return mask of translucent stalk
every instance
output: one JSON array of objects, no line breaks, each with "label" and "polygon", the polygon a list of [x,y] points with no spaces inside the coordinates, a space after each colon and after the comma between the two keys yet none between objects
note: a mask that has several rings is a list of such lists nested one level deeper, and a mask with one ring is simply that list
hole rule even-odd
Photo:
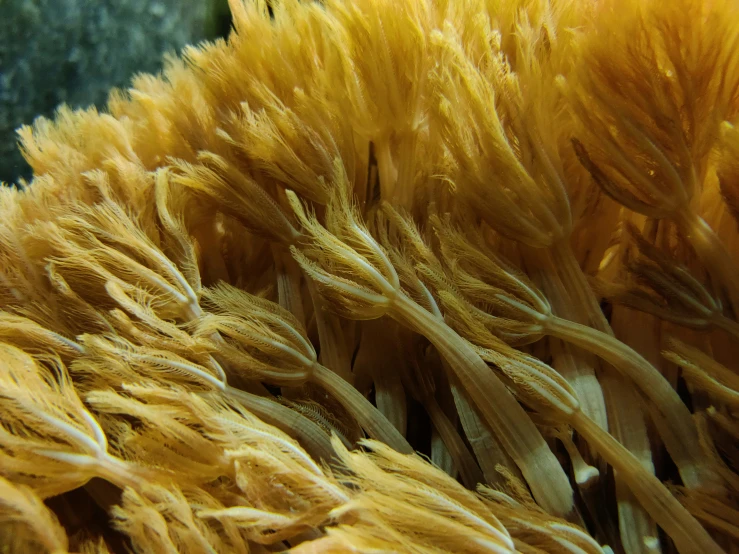
[{"label": "translucent stalk", "polygon": [[353,372],[356,376],[364,373],[370,376],[374,384],[375,392],[375,402],[379,411],[405,436],[407,427],[407,404],[405,392],[398,367],[402,362],[397,359],[397,350],[393,348],[387,348],[387,341],[391,338],[388,333],[396,332],[400,328],[387,318],[382,318],[362,322],[361,340],[359,350],[354,361]]},{"label": "translucent stalk", "polygon": [[691,553],[721,551],[704,529],[670,493],[664,485],[640,463],[638,459],[622,445],[583,413],[575,396],[566,381],[544,365],[535,368],[527,364],[512,364],[502,369],[511,377],[512,383],[519,393],[538,410],[542,411],[559,422],[570,425],[615,470],[617,479],[622,480],[649,514],[674,540],[680,552]]},{"label": "translucent stalk", "polygon": [[[475,458],[474,450],[470,448],[468,444],[464,443],[462,432],[459,427],[460,420],[458,412],[454,402],[454,396],[447,375],[452,372],[444,370],[439,364],[440,373],[434,372],[443,382],[436,386],[433,396],[446,420],[448,420],[452,429],[479,470],[479,463]],[[444,443],[444,439],[436,428],[433,428],[431,439],[431,462],[443,468],[449,467],[458,474],[457,468],[461,465],[454,461],[454,455]],[[508,465],[515,470],[515,464],[508,458]],[[483,471],[482,478],[479,482],[486,483]],[[498,446],[498,453],[503,453],[502,447]],[[438,352],[434,349],[433,354],[438,357]],[[493,433],[487,432],[491,437]]]},{"label": "translucent stalk", "polygon": [[353,375],[351,371],[351,359],[344,338],[341,320],[334,314],[324,309],[324,301],[317,292],[312,279],[308,278],[307,285],[313,304],[319,338],[321,362],[348,382],[353,382]]},{"label": "translucent stalk", "polygon": [[612,336],[582,325],[553,316],[546,319],[543,325],[547,333],[596,354],[634,382],[648,399],[652,402],[668,421],[679,441],[670,440],[670,437],[663,437],[665,444],[678,467],[684,483],[690,487],[697,487],[712,483],[716,477],[706,465],[707,460],[700,448],[698,434],[690,412],[676,392],[658,370],[632,349]]},{"label": "translucent stalk", "polygon": [[[608,417],[602,388],[595,374],[595,360],[591,354],[578,349],[573,349],[564,343],[552,348],[554,359],[554,365],[560,374],[570,383],[577,394],[583,410],[588,416],[604,429],[608,430]],[[584,293],[576,293],[575,296],[580,297],[580,302],[572,301],[570,296],[573,288],[579,288],[579,282],[573,287],[569,286],[574,276],[570,275],[566,287],[564,282],[556,272],[545,270],[540,272],[543,292],[551,304],[554,312],[557,316],[570,320],[578,321],[582,317],[588,318],[587,311],[583,309],[582,298]]]},{"label": "translucent stalk", "polygon": [[408,417],[407,410],[407,403],[403,386],[401,381],[397,376],[381,368],[374,368],[372,374],[375,391],[375,401],[379,410],[399,431],[404,437],[406,433]]},{"label": "translucent stalk", "polygon": [[700,524],[680,503],[656,477],[645,470],[638,461],[629,451],[582,413],[578,412],[569,418],[568,423],[604,457],[628,486],[637,499],[657,523],[672,538],[680,554],[718,554],[723,551]]},{"label": "translucent stalk", "polygon": [[391,316],[423,335],[439,350],[480,412],[485,422],[490,426],[520,469],[538,503],[547,511],[558,516],[566,516],[573,508],[573,493],[568,477],[529,416],[500,380],[467,342],[442,321],[419,306],[403,295],[396,295],[391,302]]},{"label": "translucent stalk", "polygon": [[[649,473],[655,474],[655,470],[644,410],[638,394],[627,379],[617,373],[608,366],[601,377],[609,413],[610,429],[614,438],[629,450]],[[638,502],[620,475],[616,475],[616,497],[618,506],[619,528],[622,542],[627,552],[646,554],[655,554],[661,551],[655,523]],[[659,352],[654,348],[645,351],[645,347],[656,345],[657,338],[654,332],[648,333],[649,316],[642,314],[634,314],[617,306],[614,310],[612,320],[613,324],[626,344],[637,346],[634,341],[641,339],[641,350],[654,361]]]},{"label": "translucent stalk", "polygon": [[391,199],[395,189],[398,173],[393,161],[390,146],[390,141],[388,136],[377,140],[375,144],[375,155],[377,162],[380,184],[381,197],[384,199]]},{"label": "translucent stalk", "polygon": [[739,267],[733,262],[733,258],[727,250],[711,227],[699,216],[691,211],[685,211],[677,215],[677,221],[685,235],[703,264],[713,276],[726,287],[734,313],[739,315]]},{"label": "translucent stalk", "polygon": [[398,174],[394,191],[393,205],[411,209],[413,202],[415,171],[416,166],[415,164],[418,139],[418,135],[417,131],[413,130],[401,136],[400,142],[398,160],[399,158]]},{"label": "translucent stalk", "polygon": [[603,332],[609,332],[610,327],[588,282],[586,277],[577,261],[569,244],[564,240],[550,248],[550,253],[555,267],[560,278],[561,283],[565,285],[567,294],[572,299],[572,305],[576,311],[580,312],[580,317],[584,317],[583,324],[588,324]]},{"label": "translucent stalk", "polygon": [[106,452],[101,455],[98,459],[98,467],[97,471],[100,477],[111,483],[121,488],[128,486],[140,490],[144,487],[148,480],[138,473],[138,468],[118,458],[111,455]]},{"label": "translucent stalk", "polygon": [[300,442],[315,460],[323,460],[327,462],[333,459],[334,451],[328,436],[320,427],[304,416],[293,410],[274,401],[226,385],[224,393],[239,402],[255,415],[267,423],[276,427]]},{"label": "translucent stalk", "polygon": [[434,447],[432,433],[432,461],[442,469],[454,477],[458,471],[465,486],[473,490],[478,484],[486,482],[483,473],[459,434],[455,426],[438,403],[432,390],[424,386],[422,377],[415,380],[420,386],[414,387],[419,400],[428,414],[439,441],[443,447],[440,457],[438,451],[442,449],[437,446],[437,456],[443,464],[447,457],[452,470],[447,472],[447,469],[433,459]]},{"label": "translucent stalk", "polygon": [[[608,409],[609,426],[616,439],[622,441],[628,451],[635,453],[642,464],[648,464],[652,469],[650,474],[654,475],[645,422],[623,407],[634,405],[633,392],[622,380],[611,376],[607,373],[612,368],[606,368],[606,374],[602,377],[608,385],[605,398]],[[591,325],[613,340],[613,331],[605,317],[591,288],[568,243],[563,241],[553,247],[551,252],[555,265],[567,284],[567,292],[575,301],[571,305],[579,317],[571,318]],[[631,552],[659,552],[659,543],[655,543],[654,523],[644,509],[645,505],[634,505],[633,493],[621,474],[617,473],[615,477],[619,512],[619,530],[624,545]],[[689,452],[685,452],[679,433],[670,433],[663,427],[662,438],[679,468],[685,482],[690,481],[695,485],[716,485],[716,475],[706,467],[705,458],[695,442]],[[671,385],[663,378],[658,378],[658,371],[645,361],[650,366],[653,378],[658,379],[667,394],[679,403],[677,409],[684,425],[690,429],[694,429],[694,424],[687,409],[674,392]],[[697,430],[690,436],[697,437]]]},{"label": "translucent stalk", "polygon": [[407,454],[411,454],[415,451],[406,440],[387,418],[374,406],[355,388],[334,372],[317,363],[313,367],[313,371],[311,380],[322,387],[342,405],[352,415],[371,438],[381,441],[390,446],[399,452]]},{"label": "translucent stalk", "polygon": [[278,296],[280,306],[288,310],[305,328],[306,322],[301,291],[301,278],[302,274],[292,257],[289,253],[285,254],[280,246],[273,245],[272,248],[276,269],[276,277]]},{"label": "translucent stalk", "polygon": [[572,468],[576,483],[585,490],[595,485],[599,480],[599,470],[593,466],[588,464],[582,457],[577,447],[568,433],[558,433],[557,437],[565,448],[571,460]]},{"label": "translucent stalk", "polygon": [[739,323],[720,314],[716,314],[710,321],[717,327],[723,330],[729,334],[735,339],[739,340]]},{"label": "translucent stalk", "polygon": [[496,485],[505,486],[506,481],[497,469],[499,465],[523,481],[523,476],[515,463],[505,450],[503,446],[485,422],[481,420],[480,415],[465,391],[452,373],[450,377],[451,390],[462,428],[480,467],[484,477],[484,482],[492,486]]},{"label": "translucent stalk", "polygon": [[[607,370],[602,378],[607,404],[614,417],[609,418],[610,424],[610,431],[614,438],[633,454],[646,471],[653,475],[656,473],[652,462],[651,451],[643,412],[640,408],[640,401],[636,393],[621,375],[610,374]],[[649,548],[645,539],[652,539],[658,536],[654,521],[635,497],[631,490],[625,482],[621,473],[616,473],[615,478],[615,488],[618,511],[619,529],[621,540],[626,552],[637,554],[653,554],[660,551],[659,547]]]},{"label": "translucent stalk", "polygon": [[[432,418],[432,425],[430,441],[430,449],[429,458],[433,464],[451,477],[455,478],[462,472],[457,470],[457,465],[451,452],[445,443],[439,431],[434,424]],[[463,474],[461,475],[463,484],[469,488],[474,488],[475,485],[470,485]],[[476,464],[474,457],[469,451],[468,453],[471,457],[472,461]],[[449,421],[448,417],[444,413],[444,417]],[[479,476],[482,477],[482,472]],[[485,482],[481,480],[478,482]]]}]

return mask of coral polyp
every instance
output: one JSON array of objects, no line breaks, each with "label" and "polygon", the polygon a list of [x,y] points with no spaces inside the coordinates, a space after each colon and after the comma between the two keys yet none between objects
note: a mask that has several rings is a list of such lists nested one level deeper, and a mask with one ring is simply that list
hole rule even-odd
[{"label": "coral polyp", "polygon": [[738,504],[739,310],[739,133],[739,9],[733,1],[441,0],[230,0],[234,28],[228,39],[189,48],[158,76],[138,75],[129,89],[112,91],[106,112],[60,108],[55,118],[20,129],[21,148],[34,173],[32,181],[0,191],[0,532],[7,552],[417,552],[719,553],[736,549]]}]

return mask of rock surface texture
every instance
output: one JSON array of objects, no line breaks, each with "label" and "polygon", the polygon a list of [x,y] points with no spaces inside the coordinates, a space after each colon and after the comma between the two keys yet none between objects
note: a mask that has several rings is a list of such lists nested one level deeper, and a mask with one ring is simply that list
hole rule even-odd
[{"label": "rock surface texture", "polygon": [[15,131],[20,125],[30,123],[39,115],[51,115],[58,105],[64,103],[72,107],[103,106],[111,87],[125,86],[136,72],[155,72],[159,70],[163,54],[180,50],[183,46],[217,35],[219,28],[219,0],[29,0],[0,0],[0,20],[2,24],[0,35],[0,181],[13,182],[22,177],[28,177],[30,172],[18,149]]}]

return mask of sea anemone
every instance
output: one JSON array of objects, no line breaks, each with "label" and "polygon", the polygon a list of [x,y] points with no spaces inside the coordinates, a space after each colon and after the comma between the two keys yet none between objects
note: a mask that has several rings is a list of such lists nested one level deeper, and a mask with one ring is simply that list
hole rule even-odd
[{"label": "sea anemone", "polygon": [[0,527],[5,552],[416,552],[716,553],[737,548],[739,513],[739,263],[739,8],[733,0],[515,0],[230,0],[234,28],[228,39],[189,48],[159,76],[139,75],[127,91],[112,91],[106,112],[59,109],[55,118],[20,129],[21,149],[34,171],[33,181],[0,190]]}]

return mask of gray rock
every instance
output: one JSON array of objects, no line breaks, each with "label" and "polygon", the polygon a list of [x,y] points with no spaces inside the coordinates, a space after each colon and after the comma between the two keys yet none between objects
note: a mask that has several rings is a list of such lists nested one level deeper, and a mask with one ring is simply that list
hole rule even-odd
[{"label": "gray rock", "polygon": [[59,104],[64,103],[76,108],[94,104],[101,108],[105,103],[110,88],[126,86],[137,72],[155,72],[160,69],[163,54],[180,50],[183,46],[220,35],[228,28],[225,0],[0,0],[0,181],[13,182],[20,177],[28,177],[30,171],[18,150],[15,129],[41,115],[50,116]]}]

